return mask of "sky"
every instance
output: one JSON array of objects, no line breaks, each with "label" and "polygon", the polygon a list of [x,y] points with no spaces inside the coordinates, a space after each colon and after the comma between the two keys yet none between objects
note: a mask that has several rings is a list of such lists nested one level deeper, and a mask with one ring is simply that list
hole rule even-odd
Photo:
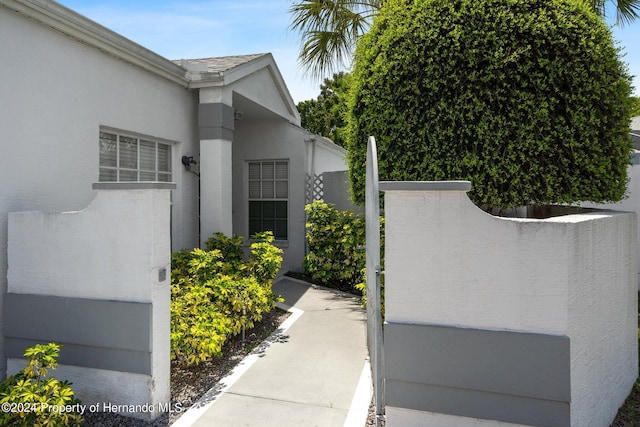
[{"label": "sky", "polygon": [[[186,59],[272,52],[295,103],[309,99],[315,99],[319,94],[321,81],[310,77],[298,66],[299,35],[289,30],[290,18],[288,11],[294,0],[57,0],[62,4],[168,59]],[[640,20],[621,28],[613,25],[613,35],[624,52],[623,61],[628,64],[631,75],[640,76]],[[635,77],[634,83],[636,96],[640,96],[640,77]]]}]

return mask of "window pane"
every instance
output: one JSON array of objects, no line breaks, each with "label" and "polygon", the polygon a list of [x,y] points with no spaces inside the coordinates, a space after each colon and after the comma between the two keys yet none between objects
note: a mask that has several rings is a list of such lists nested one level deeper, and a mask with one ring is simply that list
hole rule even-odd
[{"label": "window pane", "polygon": [[260,178],[260,163],[249,163],[249,180],[259,180]]},{"label": "window pane", "polygon": [[158,143],[158,171],[165,172],[171,172],[171,146],[166,144],[162,144]]},{"label": "window pane", "polygon": [[100,132],[100,147],[99,162],[100,166],[117,167],[117,135],[104,132]]},{"label": "window pane", "polygon": [[262,177],[260,177],[264,180],[270,180],[274,179],[274,164],[271,162],[265,162],[263,163],[262,164]]},{"label": "window pane", "polygon": [[259,181],[250,181],[249,184],[249,198],[257,199],[255,198],[261,198],[261,185]]},{"label": "window pane", "polygon": [[262,184],[262,198],[265,199],[273,199],[275,196],[274,186],[274,182],[272,181],[263,181]]},{"label": "window pane", "polygon": [[262,231],[262,223],[260,219],[250,219],[249,222],[249,236],[255,235],[254,234]]},{"label": "window pane", "polygon": [[274,236],[276,240],[287,240],[288,236],[287,227],[287,221],[286,219],[284,220],[277,220],[275,221],[275,225]]},{"label": "window pane", "polygon": [[288,182],[286,181],[276,181],[276,190],[275,197],[278,198],[288,198]]},{"label": "window pane", "polygon": [[119,167],[126,168],[137,169],[138,165],[137,160],[137,139],[123,136],[120,136],[120,162]]},{"label": "window pane", "polygon": [[278,179],[288,179],[288,162],[284,161],[286,162],[276,162],[275,167],[276,167],[275,178]]},{"label": "window pane", "polygon": [[275,238],[275,220],[271,219],[264,219],[263,221],[262,228],[261,232],[271,231],[274,235]]},{"label": "window pane", "polygon": [[99,181],[102,182],[113,182],[117,181],[117,173],[116,169],[108,169],[100,168],[99,173]]},{"label": "window pane", "polygon": [[248,183],[249,189],[249,236],[258,232],[271,231],[277,240],[287,240],[288,236],[288,186],[288,161],[267,161],[263,162],[249,162],[249,179]]},{"label": "window pane", "polygon": [[277,201],[279,202],[274,202],[275,206],[275,212],[274,218],[282,219],[282,218],[286,219],[287,217],[287,202],[283,201]]},{"label": "window pane", "polygon": [[145,172],[141,171],[140,174],[140,181],[156,181],[156,174],[153,172]]},{"label": "window pane", "polygon": [[172,181],[172,177],[171,174],[163,173],[158,173],[158,175],[157,180],[160,182],[170,182]]},{"label": "window pane", "polygon": [[141,140],[140,143],[140,170],[155,171],[156,169],[156,148],[154,142]]},{"label": "window pane", "polygon": [[262,217],[261,210],[261,203],[263,202],[255,201],[250,201],[249,204],[249,218],[252,219],[259,219]]},{"label": "window pane", "polygon": [[137,171],[133,171],[121,170],[119,172],[119,181],[138,181]]},{"label": "window pane", "polygon": [[261,215],[263,219],[271,219],[275,218],[275,202],[268,202],[264,201],[266,202],[260,202],[261,204],[261,208],[262,212]]}]

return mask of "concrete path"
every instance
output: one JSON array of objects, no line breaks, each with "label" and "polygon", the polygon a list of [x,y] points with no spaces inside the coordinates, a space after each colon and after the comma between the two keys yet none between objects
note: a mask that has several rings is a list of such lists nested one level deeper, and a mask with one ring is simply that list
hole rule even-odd
[{"label": "concrete path", "polygon": [[263,345],[246,358],[196,405],[175,422],[173,427],[248,426],[354,426],[361,427],[365,425],[371,394],[371,383],[366,346],[366,317],[356,297],[317,286],[283,276],[274,283],[274,291],[283,297],[292,314],[277,332]]}]

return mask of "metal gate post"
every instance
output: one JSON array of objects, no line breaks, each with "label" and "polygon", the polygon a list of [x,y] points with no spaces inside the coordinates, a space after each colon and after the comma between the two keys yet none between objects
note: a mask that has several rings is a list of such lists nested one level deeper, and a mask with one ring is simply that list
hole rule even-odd
[{"label": "metal gate post", "polygon": [[374,137],[370,136],[368,140],[366,171],[365,215],[366,221],[366,279],[367,301],[367,341],[371,362],[376,412],[376,426],[380,426],[385,417],[384,386],[384,380],[383,371],[384,365],[382,325],[380,299],[380,276],[381,272],[380,261],[380,213],[377,151]]}]

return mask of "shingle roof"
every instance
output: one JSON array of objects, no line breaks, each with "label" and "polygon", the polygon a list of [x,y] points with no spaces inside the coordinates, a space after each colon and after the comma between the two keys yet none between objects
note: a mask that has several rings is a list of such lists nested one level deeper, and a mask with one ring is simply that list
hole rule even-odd
[{"label": "shingle roof", "polygon": [[240,55],[232,56],[214,57],[206,58],[188,59],[173,61],[175,63],[184,67],[185,67],[185,62],[191,64],[207,65],[207,72],[212,73],[222,73],[236,67],[252,61],[269,54],[261,53],[259,54]]}]

